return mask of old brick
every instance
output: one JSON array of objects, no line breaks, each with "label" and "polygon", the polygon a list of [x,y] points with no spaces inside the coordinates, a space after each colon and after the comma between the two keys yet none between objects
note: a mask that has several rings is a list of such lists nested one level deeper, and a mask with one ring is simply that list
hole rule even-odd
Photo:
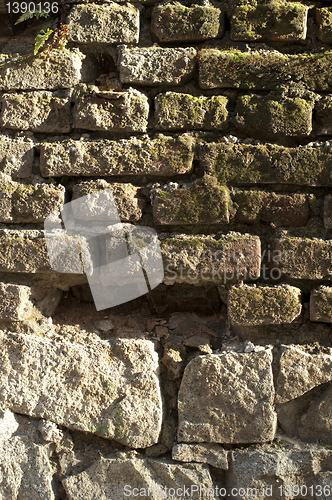
[{"label": "old brick", "polygon": [[315,130],[318,135],[332,135],[332,96],[325,96],[316,103],[315,108],[317,113],[316,118],[316,130]]},{"label": "old brick", "polygon": [[195,182],[175,187],[174,183],[165,186],[159,189],[154,196],[153,207],[153,213],[155,224],[177,224],[181,225],[194,224],[225,223],[229,223],[229,212],[230,198],[228,189],[224,186],[220,186],[212,177],[206,176],[205,178]]},{"label": "old brick", "polygon": [[68,24],[68,40],[74,42],[87,44],[88,43],[123,44],[128,43],[137,43],[139,38],[139,10],[133,5],[128,4],[122,5],[112,2],[108,4],[99,5],[93,4],[74,6],[69,15],[67,20]]},{"label": "old brick", "polygon": [[269,324],[281,324],[290,323],[296,319],[301,313],[302,308],[301,301],[301,290],[297,288],[287,285],[271,287],[245,286],[233,286],[228,295],[228,315],[230,323],[234,325],[242,325],[247,326]]},{"label": "old brick", "polygon": [[257,40],[292,42],[290,41],[306,40],[307,24],[307,17],[308,7],[298,2],[268,3],[242,4],[241,3],[233,9],[231,20],[231,39],[237,41],[259,41]]},{"label": "old brick", "polygon": [[312,115],[313,103],[300,98],[273,98],[262,96],[247,95],[238,97],[236,111],[236,125],[238,129],[249,135],[270,136],[274,134],[290,136],[303,136],[310,135],[312,128]]},{"label": "old brick", "polygon": [[324,199],[324,224],[327,229],[331,229],[332,227],[332,195],[326,195]]},{"label": "old brick", "polygon": [[182,173],[189,173],[192,169],[194,140],[190,135],[184,134],[176,137],[160,136],[154,139],[147,137],[141,139],[134,137],[130,139],[122,139],[117,141],[105,140],[90,141],[86,140],[82,141],[66,140],[62,142],[44,143],[41,147],[41,162],[40,166],[43,177],[64,175],[79,176],[121,175],[176,175]]},{"label": "old brick", "polygon": [[318,27],[317,37],[322,43],[331,44],[332,42],[332,7],[325,7],[323,8],[316,8],[316,20]]},{"label": "old brick", "polygon": [[151,26],[152,32],[157,38],[161,42],[190,41],[201,41],[213,38],[219,38],[223,36],[224,32],[224,13],[219,9],[212,6],[194,5],[187,7],[178,2],[171,1],[156,5],[152,12],[152,22]]},{"label": "old brick", "polygon": [[332,174],[330,166],[332,159],[332,147],[328,145],[322,145],[315,147],[304,147],[290,148],[268,143],[256,145],[241,143],[218,142],[201,144],[199,154],[200,162],[206,174],[215,175],[221,183],[226,182],[253,184],[258,183],[277,183],[316,186],[332,186]]},{"label": "old brick", "polygon": [[8,136],[0,135],[0,171],[15,178],[27,178],[31,176],[32,170],[32,165],[34,156],[33,147],[33,141],[25,138],[13,139]]},{"label": "old brick", "polygon": [[278,53],[242,52],[237,49],[220,50],[216,49],[202,49],[198,55],[199,67],[199,80],[201,88],[238,88],[242,89],[271,90],[277,89],[286,84],[289,85],[290,81],[297,81],[301,74],[301,81],[309,88],[313,90],[330,90],[332,86],[332,52],[328,51],[308,54],[289,55]]},{"label": "old brick", "polygon": [[315,290],[312,290],[310,298],[310,320],[313,321],[332,323],[332,287],[322,286]]},{"label": "old brick", "polygon": [[11,272],[19,272],[32,273],[50,271],[50,265],[47,252],[46,244],[43,231],[37,230],[7,230],[2,229],[0,232],[0,271]]},{"label": "old brick", "polygon": [[298,227],[305,226],[309,219],[309,204],[307,198],[304,194],[293,194],[285,195],[272,192],[268,192],[253,190],[238,191],[234,196],[233,199],[237,207],[235,218],[237,222],[249,224],[252,223],[266,222],[270,223],[274,226],[293,226]]},{"label": "old brick", "polygon": [[195,67],[195,62],[197,51],[193,48],[163,48],[154,46],[147,48],[122,48],[119,55],[120,80],[124,83],[135,84],[142,84],[150,86],[163,84],[176,85],[183,83],[192,77]]},{"label": "old brick", "polygon": [[35,132],[54,133],[67,133],[71,130],[70,97],[68,91],[46,92],[31,92],[16,94],[18,93],[3,94],[1,100],[2,104],[2,108],[0,116],[0,123],[4,128],[23,130],[30,130]]},{"label": "old brick", "polygon": [[144,94],[129,87],[128,91],[122,92],[103,91],[95,92],[91,95],[87,94],[83,94],[77,98],[75,104],[73,112],[73,124],[74,128],[78,128],[97,131],[134,132],[146,132],[147,128],[149,111],[148,97]]},{"label": "old brick", "polygon": [[225,130],[227,127],[227,120],[228,112],[226,107],[228,102],[227,97],[222,96],[204,97],[206,96],[195,97],[191,95],[172,92],[168,92],[164,94],[158,94],[155,98],[155,107],[156,127],[161,130],[188,130],[192,129],[197,130]]}]

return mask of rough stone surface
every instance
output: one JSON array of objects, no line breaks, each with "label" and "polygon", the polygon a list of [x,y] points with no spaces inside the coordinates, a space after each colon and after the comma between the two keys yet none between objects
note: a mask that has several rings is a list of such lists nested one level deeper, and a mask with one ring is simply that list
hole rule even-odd
[{"label": "rough stone surface", "polygon": [[300,417],[300,421],[297,426],[297,430],[299,438],[308,442],[320,442],[328,445],[332,445],[331,424],[332,389],[330,386],[319,396],[311,401],[308,408]]},{"label": "rough stone surface", "polygon": [[332,44],[332,11],[331,7],[325,7],[321,8],[316,8],[316,21],[318,25],[318,29],[317,36],[319,40],[323,43],[328,44]]},{"label": "rough stone surface", "polygon": [[202,41],[213,38],[219,38],[223,36],[224,32],[224,13],[219,9],[212,6],[194,5],[190,7],[185,6],[178,2],[171,1],[156,5],[152,11],[151,28],[152,32],[160,42],[191,41]]},{"label": "rough stone surface", "polygon": [[155,224],[176,224],[185,225],[190,224],[229,223],[229,215],[230,197],[228,189],[224,186],[218,185],[214,178],[206,176],[204,179],[188,184],[181,184],[181,187],[175,188],[174,183],[162,187],[155,192],[153,203],[153,213]]},{"label": "rough stone surface", "polygon": [[283,351],[280,358],[280,369],[277,380],[276,387],[276,403],[280,404],[298,398],[315,387],[332,380],[332,356],[325,354],[311,354],[304,351],[299,347],[290,346],[290,347],[283,346]]},{"label": "rough stone surface", "polygon": [[69,15],[67,20],[68,26],[68,40],[72,42],[76,42],[85,44],[90,43],[118,44],[133,43],[137,43],[139,38],[139,10],[132,4],[121,5],[112,2],[108,4],[98,5],[94,4],[74,6]]},{"label": "rough stone surface", "polygon": [[259,40],[289,42],[301,40],[305,40],[307,31],[307,17],[308,7],[298,2],[268,3],[267,4],[258,2],[253,5],[240,2],[240,5],[233,9],[231,20],[231,39],[235,41],[261,41]]},{"label": "rough stone surface", "polygon": [[291,81],[297,81],[300,73],[302,82],[309,88],[313,90],[330,90],[332,86],[332,71],[331,66],[332,52],[327,51],[307,54],[289,55],[276,52],[242,52],[237,49],[230,49],[222,50],[205,48],[201,50],[198,56],[199,64],[199,79],[201,88],[233,88],[263,90],[274,90],[285,84],[289,85]]},{"label": "rough stone surface", "polygon": [[332,195],[328,195],[324,197],[324,214],[323,212],[324,224],[325,228],[330,229],[332,228]]},{"label": "rough stone surface", "polygon": [[88,141],[89,140],[79,141],[69,139],[62,142],[43,143],[41,147],[41,162],[40,166],[42,175],[46,177],[66,175],[77,176],[124,175],[176,175],[182,173],[189,173],[192,168],[194,140],[191,136],[184,134],[180,136],[171,137],[161,136],[154,139],[147,137],[141,139],[134,137],[130,139],[121,139],[117,141],[106,140]]},{"label": "rough stone surface", "polygon": [[30,130],[34,132],[49,133],[66,133],[70,132],[71,127],[70,92],[66,91],[46,92],[32,92],[3,94],[1,99],[2,107],[0,118],[0,125],[5,128],[23,130]]},{"label": "rough stone surface", "polygon": [[227,97],[221,96],[204,97],[206,96],[195,97],[191,95],[172,92],[168,92],[164,94],[158,94],[155,98],[155,111],[156,127],[161,130],[225,130],[227,127],[227,120],[228,112],[226,108],[228,101]]},{"label": "rough stone surface", "polygon": [[244,285],[245,286],[233,286],[228,295],[228,315],[230,323],[234,325],[243,325],[247,326],[269,324],[281,324],[290,323],[300,316],[302,308],[301,301],[301,289],[287,285],[268,287],[260,287]]},{"label": "rough stone surface", "polygon": [[260,273],[261,249],[260,240],[257,236],[243,235],[227,235],[217,240],[212,236],[194,236],[173,234],[175,235],[161,235],[160,239],[165,271],[164,283],[168,284],[179,283],[204,284],[208,282],[226,283],[245,279],[259,277]]},{"label": "rough stone surface", "polygon": [[79,83],[81,76],[82,59],[84,56],[76,49],[71,52],[65,49],[61,51],[53,50],[48,61],[43,54],[36,58],[32,56],[28,57],[22,57],[12,60],[8,57],[0,58],[0,90],[47,90],[68,88]]},{"label": "rough stone surface", "polygon": [[183,442],[236,443],[249,443],[269,441],[273,439],[276,427],[276,414],[273,409],[274,391],[271,366],[272,360],[272,355],[270,351],[262,351],[246,354],[231,353],[224,355],[209,355],[196,357],[188,364],[185,370],[178,397],[179,424],[178,431],[178,441]]},{"label": "rough stone surface", "polygon": [[301,98],[273,98],[262,96],[256,96],[247,95],[238,97],[236,111],[236,125],[239,130],[249,135],[261,135],[269,136],[273,135],[292,136],[303,136],[310,135],[312,128],[312,115],[313,103]]},{"label": "rough stone surface", "polygon": [[93,92],[91,96],[82,94],[77,98],[73,112],[73,124],[74,128],[84,129],[97,131],[132,132],[146,132],[147,128],[149,111],[148,97],[144,94],[134,89],[130,88],[125,92],[114,92],[110,91],[98,92]]},{"label": "rough stone surface", "polygon": [[221,446],[217,444],[188,444],[180,443],[173,446],[172,451],[172,459],[183,462],[196,462],[209,464],[217,468],[224,469],[228,469],[227,451]]},{"label": "rough stone surface", "polygon": [[332,116],[331,118],[332,110],[332,96],[325,96],[316,103],[315,108],[317,113],[316,116],[316,133],[319,135],[332,135]]},{"label": "rough stone surface", "polygon": [[163,84],[176,85],[183,83],[192,76],[195,68],[195,62],[197,51],[193,48],[171,48],[152,47],[148,48],[137,48],[131,49],[123,48],[120,52],[119,61],[120,75],[120,79],[123,83],[147,85],[150,86]]},{"label": "rough stone surface", "polygon": [[[131,447],[143,448],[157,443],[161,429],[162,417],[162,404],[158,376],[158,357],[152,342],[144,340],[132,340],[118,339],[111,343],[96,340],[82,344],[61,338],[44,338],[1,333],[0,340],[2,355],[1,361],[0,390],[3,406],[23,414],[47,419],[69,428],[94,433],[107,438],[114,439]],[[33,369],[34,376],[30,377]]]},{"label": "rough stone surface", "polygon": [[33,149],[33,141],[29,139],[13,139],[8,136],[0,135],[0,170],[5,174],[11,175],[14,178],[25,178],[30,177],[32,170],[32,165],[34,156]]},{"label": "rough stone surface", "polygon": [[[180,464],[167,460],[144,459],[134,455],[130,456],[123,453],[112,458],[102,458],[94,463],[90,468],[75,476],[68,477],[62,481],[69,500],[91,500],[98,499],[103,500],[112,499],[123,500],[135,494],[152,499],[167,499],[172,497],[164,491],[166,486],[168,492],[172,488],[176,490],[185,486],[191,490],[191,486],[199,485],[203,488],[214,488],[214,484],[207,466],[202,464]],[[196,500],[203,497],[195,489],[190,497]],[[208,497],[217,500],[217,496],[213,494]]]},{"label": "rough stone surface", "polygon": [[30,299],[31,293],[30,287],[26,286],[10,284],[0,283],[0,319],[24,320],[32,316],[34,310],[33,305]]},{"label": "rough stone surface", "polygon": [[322,286],[315,290],[312,290],[310,298],[310,320],[313,321],[332,323],[332,287]]}]

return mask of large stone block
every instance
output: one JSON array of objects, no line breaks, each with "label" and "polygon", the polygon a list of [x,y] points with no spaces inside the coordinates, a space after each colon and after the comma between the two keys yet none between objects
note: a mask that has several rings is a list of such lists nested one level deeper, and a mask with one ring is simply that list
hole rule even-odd
[{"label": "large stone block", "polygon": [[27,178],[31,176],[34,156],[33,148],[34,144],[32,140],[20,138],[18,139],[13,139],[8,136],[0,135],[0,170],[5,174],[11,175],[14,178]]},{"label": "large stone block", "polygon": [[263,90],[272,90],[277,89],[284,85],[289,85],[291,81],[297,81],[301,74],[301,81],[309,88],[313,90],[330,90],[332,86],[332,52],[327,51],[307,54],[289,55],[273,52],[242,52],[237,49],[230,49],[222,50],[205,48],[201,50],[198,56],[199,66],[199,79],[201,88],[233,88]]},{"label": "large stone block", "polygon": [[329,144],[315,147],[304,147],[290,148],[268,143],[255,145],[253,144],[221,142],[201,144],[199,154],[200,162],[205,172],[210,175],[215,175],[221,183],[228,182],[251,184],[262,183],[293,184],[315,186],[332,186],[332,172],[330,167],[332,159],[332,148]]},{"label": "large stone block", "polygon": [[158,442],[162,421],[162,403],[158,377],[158,356],[151,341],[143,340],[133,340],[119,339],[110,343],[97,340],[82,345],[65,339],[60,343],[54,339],[28,336],[17,334],[8,334],[0,333],[1,357],[0,389],[3,407],[13,409],[19,413],[47,419],[69,428],[94,433],[107,438],[116,440],[130,447],[145,448]]},{"label": "large stone block", "polygon": [[49,133],[68,133],[71,128],[71,114],[70,93],[67,91],[46,92],[32,92],[3,94],[1,98],[2,109],[0,116],[0,124],[5,128],[23,130],[30,130],[34,132]]},{"label": "large stone block", "polygon": [[218,444],[189,444],[181,443],[173,446],[172,451],[172,459],[175,460],[185,462],[196,462],[209,464],[217,468],[224,469],[228,469],[227,451],[223,447]]},{"label": "large stone block", "polygon": [[221,96],[204,97],[206,96],[196,97],[191,95],[172,92],[168,92],[164,94],[158,94],[155,98],[155,115],[156,127],[161,130],[188,130],[192,129],[197,130],[225,130],[227,127],[227,122],[228,112],[226,107],[228,102],[227,97]]},{"label": "large stone block", "polygon": [[223,36],[224,32],[224,12],[217,8],[211,5],[207,6],[194,4],[189,7],[185,6],[179,2],[174,2],[165,2],[154,7],[152,11],[151,30],[160,42],[193,41],[202,41],[213,38],[219,38]]},{"label": "large stone block", "polygon": [[202,179],[189,184],[181,184],[181,188],[173,183],[164,186],[160,188],[155,192],[153,202],[153,214],[155,223],[168,225],[173,224],[185,225],[192,224],[229,223],[229,218],[230,196],[227,187],[219,185],[214,178],[207,176]]},{"label": "large stone block", "polygon": [[332,11],[331,7],[326,7],[322,8],[316,8],[316,20],[318,27],[318,31],[317,36],[319,40],[323,43],[328,44],[332,44]]},{"label": "large stone block", "polygon": [[178,431],[178,441],[183,442],[236,443],[247,443],[264,442],[272,440],[275,434],[277,419],[273,406],[274,392],[272,372],[272,354],[269,350],[245,354],[232,353],[223,355],[207,355],[194,358],[187,366],[184,373],[178,397],[179,424]]},{"label": "large stone block", "polygon": [[315,105],[316,113],[316,123],[315,132],[319,135],[332,135],[332,116],[331,118],[332,110],[332,96],[328,95],[330,96],[325,96],[320,99]]},{"label": "large stone block", "polygon": [[257,2],[252,5],[240,2],[233,10],[231,20],[231,31],[230,36],[232,40],[239,41],[256,41],[260,40],[289,42],[302,40],[306,40],[307,26],[307,19],[308,7],[298,2],[269,3]]},{"label": "large stone block", "polygon": [[154,46],[147,48],[121,48],[119,57],[120,80],[124,83],[145,85],[150,86],[163,84],[176,85],[183,83],[188,80],[193,76],[197,51],[193,48],[163,48]]},{"label": "large stone block", "polygon": [[322,286],[315,290],[312,290],[310,298],[310,320],[313,321],[332,323],[332,287]]},{"label": "large stone block", "polygon": [[121,139],[117,141],[105,140],[89,140],[79,141],[70,139],[61,142],[43,143],[41,147],[41,162],[40,166],[42,175],[46,177],[67,175],[74,176],[127,175],[176,175],[184,173],[189,173],[192,169],[195,139],[189,135],[184,134],[180,136],[159,136],[154,139],[147,137],[142,139],[134,137],[130,139]]},{"label": "large stone block", "polygon": [[131,132],[146,132],[148,122],[149,108],[148,97],[144,94],[130,87],[126,92],[118,92],[106,91],[95,92],[91,95],[87,94],[81,94],[76,100],[73,112],[73,124],[74,128],[84,129],[98,131]]},{"label": "large stone block", "polygon": [[271,287],[260,287],[243,285],[238,287],[236,286],[232,287],[228,295],[228,315],[230,323],[234,325],[243,325],[247,326],[269,324],[281,324],[290,323],[300,316],[302,308],[301,301],[301,290],[292,286],[286,285]]},{"label": "large stone block", "polygon": [[0,90],[46,90],[69,88],[79,83],[81,76],[81,70],[83,55],[76,48],[72,51],[65,49],[61,50],[53,50],[48,61],[43,53],[37,57],[32,56],[26,57],[22,57],[12,60],[8,57],[0,57]]},{"label": "large stone block", "polygon": [[271,137],[271,135],[300,136],[310,135],[312,128],[312,117],[313,103],[301,98],[273,98],[262,96],[246,95],[238,97],[236,109],[236,125],[238,129],[247,134]]}]

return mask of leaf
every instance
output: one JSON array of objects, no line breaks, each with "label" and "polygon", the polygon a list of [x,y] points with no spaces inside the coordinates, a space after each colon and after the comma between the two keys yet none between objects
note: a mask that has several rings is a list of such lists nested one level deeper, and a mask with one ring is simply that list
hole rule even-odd
[{"label": "leaf", "polygon": [[53,32],[55,30],[47,28],[47,31],[43,30],[40,31],[37,35],[35,39],[34,55],[36,55],[37,54],[39,49],[43,46]]},{"label": "leaf", "polygon": [[20,16],[18,20],[16,21],[15,25],[16,25],[34,17],[35,16],[35,12],[32,12],[28,11]]}]

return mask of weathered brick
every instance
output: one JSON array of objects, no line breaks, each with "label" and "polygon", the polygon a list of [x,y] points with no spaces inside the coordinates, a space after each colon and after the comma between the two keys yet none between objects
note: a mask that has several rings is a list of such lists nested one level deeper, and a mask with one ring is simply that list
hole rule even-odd
[{"label": "weathered brick", "polygon": [[122,175],[176,175],[182,173],[189,173],[192,169],[194,140],[190,135],[185,134],[175,137],[160,136],[154,139],[146,138],[141,139],[134,137],[128,140],[124,139],[116,141],[107,140],[85,141],[66,140],[62,142],[44,143],[41,147],[41,162],[40,167],[43,176],[60,176],[64,175],[79,176]]},{"label": "weathered brick", "polygon": [[146,132],[148,122],[149,108],[148,97],[144,94],[129,87],[128,91],[122,92],[103,91],[95,92],[91,95],[82,93],[76,100],[73,112],[73,124],[74,128],[78,128],[99,131],[109,131],[142,132]]},{"label": "weathered brick", "polygon": [[316,103],[315,108],[317,113],[316,116],[316,128],[315,132],[319,135],[332,135],[332,96],[325,96]]},{"label": "weathered brick", "polygon": [[310,134],[312,130],[312,117],[313,103],[301,98],[273,98],[262,96],[246,95],[238,97],[236,109],[236,124],[237,128],[247,134],[262,135],[270,136],[274,134],[289,136],[305,136]]},{"label": "weathered brick", "polygon": [[45,54],[42,54],[37,57],[32,56],[13,59],[7,56],[0,55],[0,90],[47,90],[69,88],[79,83],[81,76],[81,70],[83,55],[76,49],[72,51],[64,49],[60,51],[53,50],[48,60]]},{"label": "weathered brick", "polygon": [[5,128],[23,130],[30,130],[34,132],[55,133],[68,133],[71,128],[70,96],[68,91],[46,92],[35,92],[3,94],[1,100],[2,108],[0,116],[0,125]]},{"label": "weathered brick", "polygon": [[87,44],[88,43],[123,44],[128,43],[137,43],[139,39],[139,10],[133,5],[128,4],[122,5],[111,2],[108,4],[98,5],[94,4],[82,5],[78,5],[73,7],[67,19],[68,27],[68,40],[74,42]]},{"label": "weathered brick", "polygon": [[259,41],[257,40],[292,42],[290,41],[306,40],[308,6],[302,4],[298,2],[284,2],[280,4],[272,2],[270,3],[263,3],[255,2],[255,5],[245,4],[236,6],[233,10],[231,20],[231,29],[230,36],[232,40],[237,41]]},{"label": "weathered brick", "polygon": [[301,77],[301,82],[313,90],[330,90],[332,86],[332,52],[328,51],[314,53],[293,55],[271,52],[242,52],[237,49],[220,50],[216,49],[202,49],[198,55],[199,67],[199,80],[201,88],[232,88],[264,90],[272,90],[277,89],[284,85],[289,85],[292,80],[297,82]]},{"label": "weathered brick", "polygon": [[176,85],[183,83],[188,80],[193,76],[197,51],[193,48],[163,48],[154,46],[147,48],[135,48],[131,49],[123,48],[120,50],[119,59],[120,79],[122,83],[137,84],[142,84],[150,86],[164,84]]},{"label": "weathered brick", "polygon": [[153,213],[155,224],[177,224],[181,225],[194,224],[225,223],[229,223],[229,212],[230,198],[228,188],[218,185],[214,178],[207,176],[205,178],[192,183],[179,186],[174,184],[166,185],[157,190],[153,202]]},{"label": "weathered brick", "polygon": [[0,135],[0,171],[6,174],[10,175],[14,178],[26,178],[31,176],[33,160],[34,157],[33,146],[34,145],[32,140],[20,138],[21,139],[13,139],[8,136],[4,136]]},{"label": "weathered brick", "polygon": [[317,37],[322,43],[331,44],[332,42],[332,7],[325,7],[323,8],[316,8],[316,20],[318,27]]},{"label": "weathered brick", "polygon": [[272,240],[271,244],[271,248],[268,255],[269,265],[280,270],[282,276],[290,278],[314,280],[321,279],[330,279],[332,275],[332,240],[326,240],[312,239],[289,237],[285,238]]},{"label": "weathered brick", "polygon": [[9,222],[20,223],[38,223],[43,222],[46,217],[53,211],[61,208],[64,202],[64,188],[57,188],[51,185],[45,184],[22,184],[11,181],[9,177],[4,175],[0,174],[0,222],[9,223]]},{"label": "weathered brick", "polygon": [[224,13],[219,9],[212,6],[194,5],[187,7],[178,2],[165,2],[154,7],[152,14],[151,26],[152,32],[160,42],[191,41],[201,41],[213,38],[219,38],[223,36],[224,32]]},{"label": "weathered brick", "polygon": [[46,272],[51,270],[50,263],[48,257],[44,232],[39,230],[22,230],[2,229],[0,232],[0,272],[22,272],[27,273]]},{"label": "weathered brick", "polygon": [[155,109],[156,127],[161,130],[187,130],[191,129],[198,130],[225,130],[227,127],[227,122],[228,112],[226,107],[228,102],[227,97],[222,96],[204,97],[206,96],[195,97],[191,95],[172,92],[168,92],[164,94],[158,94],[155,98]]},{"label": "weathered brick", "polygon": [[332,323],[332,287],[324,286],[320,286],[317,290],[312,290],[310,298],[310,321],[323,322]]},{"label": "weathered brick", "polygon": [[253,190],[238,191],[234,196],[233,200],[237,206],[235,221],[248,224],[263,222],[267,222],[274,226],[292,226],[299,227],[304,226],[308,223],[309,217],[309,203],[305,194],[293,194],[285,195],[272,192],[268,192]]},{"label": "weathered brick", "polygon": [[221,183],[226,182],[253,184],[258,183],[283,183],[314,186],[332,186],[332,181],[331,163],[332,159],[332,148],[329,144],[315,147],[304,147],[290,148],[268,143],[258,145],[239,143],[220,143],[201,144],[199,154],[200,162],[204,169],[205,173],[216,176]]},{"label": "weathered brick", "polygon": [[228,316],[231,324],[247,326],[269,324],[281,324],[290,323],[300,316],[302,308],[301,301],[301,290],[292,286],[286,285],[271,287],[260,287],[243,285],[245,286],[233,286],[228,295]]},{"label": "weathered brick", "polygon": [[332,227],[332,195],[326,195],[324,199],[324,224],[327,229],[331,229]]}]

